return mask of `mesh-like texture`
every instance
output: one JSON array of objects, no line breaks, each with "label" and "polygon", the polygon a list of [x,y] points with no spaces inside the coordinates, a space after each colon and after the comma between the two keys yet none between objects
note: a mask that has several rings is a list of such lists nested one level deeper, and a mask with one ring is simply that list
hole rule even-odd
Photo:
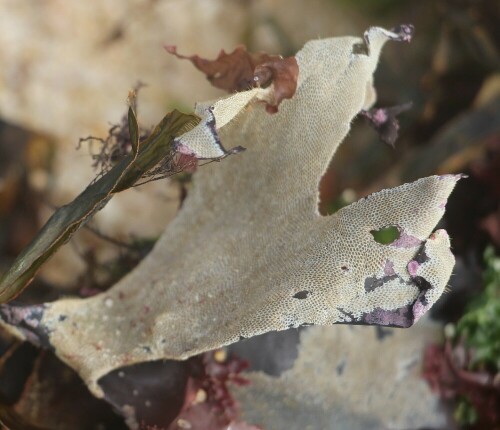
[{"label": "mesh-like texture", "polygon": [[[349,130],[351,119],[373,102],[372,76],[383,42],[395,35],[373,27],[365,35],[369,48],[365,54],[353,53],[353,46],[364,43],[362,39],[350,37],[311,41],[297,55],[299,74],[297,92],[291,100],[284,100],[275,115],[266,114],[264,104],[255,100],[242,109],[242,104],[232,111],[232,98],[217,102],[213,110],[217,127],[217,111],[232,119],[217,131],[224,147],[244,146],[248,151],[202,168],[195,176],[193,189],[176,219],[169,225],[154,249],[136,269],[106,293],[85,300],[73,299],[60,300],[48,306],[42,322],[49,330],[51,343],[60,357],[79,372],[94,393],[99,394],[98,378],[115,368],[133,363],[164,358],[180,359],[270,330],[281,330],[306,323],[327,324],[355,322],[408,326],[442,293],[453,266],[447,235],[442,232],[427,240],[444,211],[444,203],[458,179],[452,176],[426,178],[394,189],[382,191],[343,209],[330,218],[318,215],[318,183],[334,152]],[[193,130],[192,137],[181,142],[186,149],[199,154],[205,144],[207,153],[220,150],[218,143]],[[402,234],[398,243],[383,246],[375,241],[369,230],[396,225]],[[199,127],[214,127],[207,119]]]}]

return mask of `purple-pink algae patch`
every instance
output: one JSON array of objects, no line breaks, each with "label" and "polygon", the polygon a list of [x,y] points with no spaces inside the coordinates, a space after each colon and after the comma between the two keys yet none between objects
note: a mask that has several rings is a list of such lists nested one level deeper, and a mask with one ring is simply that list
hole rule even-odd
[{"label": "purple-pink algae patch", "polygon": [[419,270],[420,264],[415,260],[413,260],[408,263],[407,268],[408,271],[411,276],[416,276],[417,274],[418,268]]},{"label": "purple-pink algae patch", "polygon": [[414,323],[415,322],[417,321],[426,313],[430,306],[429,305],[425,305],[423,300],[419,299],[421,298],[419,297],[413,306]]},{"label": "purple-pink algae patch", "polygon": [[194,153],[190,148],[185,145],[178,142],[176,144],[176,149],[180,154],[193,156],[194,154]]},{"label": "purple-pink algae patch", "polygon": [[374,309],[373,311],[364,315],[362,319],[364,323],[371,325],[393,326],[400,327],[410,327],[413,323],[413,316],[412,312],[411,305],[393,310],[386,310],[379,308]]},{"label": "purple-pink algae patch", "polygon": [[390,244],[393,246],[399,248],[410,248],[415,247],[421,245],[422,241],[416,237],[405,233],[401,231],[399,238]]},{"label": "purple-pink algae patch", "polygon": [[457,181],[463,178],[467,178],[468,176],[468,175],[460,173],[458,174],[449,174],[439,175],[438,178],[439,180],[451,178],[455,179],[455,181]]},{"label": "purple-pink algae patch", "polygon": [[393,262],[387,259],[384,266],[384,275],[386,276],[390,276],[395,275],[394,265]]}]

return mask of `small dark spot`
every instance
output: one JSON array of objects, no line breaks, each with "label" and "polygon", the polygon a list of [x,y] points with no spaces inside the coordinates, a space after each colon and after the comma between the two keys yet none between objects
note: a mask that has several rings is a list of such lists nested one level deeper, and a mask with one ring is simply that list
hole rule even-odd
[{"label": "small dark spot", "polygon": [[240,335],[238,341],[243,341],[241,340],[247,339],[245,337]]},{"label": "small dark spot", "polygon": [[346,271],[350,270],[348,268],[348,267],[344,265],[345,266],[341,266],[341,270]]},{"label": "small dark spot", "polygon": [[375,277],[367,277],[365,280],[364,285],[365,291],[369,292],[374,290],[375,289],[379,286],[381,286],[381,283],[380,285],[376,285],[379,280]]},{"label": "small dark spot", "polygon": [[298,325],[296,324],[289,324],[287,327],[287,329],[294,329],[298,331],[301,328],[308,327],[313,325],[315,324],[309,323],[303,323]]},{"label": "small dark spot", "polygon": [[61,315],[63,314],[59,315],[58,320],[60,322],[64,321],[68,318],[67,317],[66,315]]},{"label": "small dark spot", "polygon": [[370,232],[376,242],[381,244],[386,245],[390,244],[399,239],[400,235],[400,230],[395,226],[387,226],[376,230],[371,230]]},{"label": "small dark spot", "polygon": [[432,285],[424,278],[420,276],[411,277],[414,284],[418,287],[421,292],[424,291],[428,291],[426,290],[432,289]]},{"label": "small dark spot", "polygon": [[301,291],[297,293],[293,296],[293,298],[300,299],[306,299],[310,293],[309,291]]},{"label": "small dark spot", "polygon": [[232,154],[237,154],[245,151],[246,149],[245,147],[241,146],[236,146],[238,147],[234,147],[228,151]]},{"label": "small dark spot", "polygon": [[103,43],[104,46],[113,44],[123,38],[125,34],[125,30],[121,24],[116,26],[112,29],[112,30],[107,36],[104,40]]},{"label": "small dark spot", "polygon": [[395,275],[383,276],[382,278],[372,277],[367,277],[365,280],[364,287],[366,292],[370,292],[382,286],[387,282],[394,279],[398,278],[398,275],[394,274]]},{"label": "small dark spot", "polygon": [[346,364],[345,360],[342,360],[336,367],[336,372],[338,376],[340,376],[342,375],[345,368]]},{"label": "small dark spot", "polygon": [[402,24],[397,26],[391,30],[392,32],[397,34],[397,39],[394,40],[405,42],[410,42],[413,36],[414,30],[414,26],[410,24]]},{"label": "small dark spot", "polygon": [[375,326],[376,334],[377,339],[381,341],[386,337],[392,336],[393,334],[392,330],[390,330],[381,326]]},{"label": "small dark spot", "polygon": [[366,44],[362,43],[357,43],[353,45],[352,49],[352,53],[356,55],[368,55],[368,48]]},{"label": "small dark spot", "polygon": [[148,346],[142,346],[142,348],[145,352],[150,353],[151,353],[151,348]]},{"label": "small dark spot", "polygon": [[349,322],[348,323],[356,321],[356,320],[354,317],[353,313],[346,311],[343,309],[339,307],[337,307],[337,310],[343,314],[347,318],[345,322]]},{"label": "small dark spot", "polygon": [[425,244],[424,244],[419,251],[415,256],[413,259],[415,261],[421,265],[426,262],[430,260],[425,251]]}]

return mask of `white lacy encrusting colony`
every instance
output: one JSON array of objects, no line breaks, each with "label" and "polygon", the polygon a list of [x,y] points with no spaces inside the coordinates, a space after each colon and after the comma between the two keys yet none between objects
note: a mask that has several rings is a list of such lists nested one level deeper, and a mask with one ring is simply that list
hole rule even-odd
[{"label": "white lacy encrusting colony", "polygon": [[[296,56],[299,68],[297,92],[291,99],[283,101],[275,115],[268,114],[262,101],[273,101],[273,87],[250,90],[213,103],[198,106],[197,111],[203,119],[199,126],[182,136],[178,142],[180,150],[205,158],[218,157],[230,148],[242,146],[248,149],[243,153],[205,167],[195,174],[193,189],[177,217],[168,227],[153,250],[136,269],[106,293],[87,299],[64,299],[47,305],[42,321],[58,356],[79,372],[95,394],[100,395],[97,379],[113,369],[134,363],[165,358],[180,359],[270,330],[280,330],[305,324],[330,324],[348,322],[409,326],[440,296],[450,275],[454,262],[445,232],[430,233],[444,212],[444,205],[457,180],[455,176],[431,177],[375,194],[344,209],[329,218],[318,214],[318,183],[336,149],[347,133],[354,116],[374,102],[372,78],[382,46],[389,39],[401,39],[400,35],[373,27],[365,35],[365,39],[350,37],[310,41]],[[370,232],[390,225],[399,228],[400,238],[389,246],[377,243]]]}]

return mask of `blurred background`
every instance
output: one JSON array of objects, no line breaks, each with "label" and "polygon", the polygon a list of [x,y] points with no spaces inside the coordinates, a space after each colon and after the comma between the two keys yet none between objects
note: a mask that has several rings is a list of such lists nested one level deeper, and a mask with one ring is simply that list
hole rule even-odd
[{"label": "blurred background", "polygon": [[[111,125],[119,123],[126,110],[127,92],[141,81],[138,111],[140,124],[150,128],[173,108],[190,113],[195,102],[223,96],[190,63],[166,54],[163,45],[176,45],[180,53],[215,58],[221,48],[230,52],[241,43],[250,50],[292,55],[309,39],[348,35],[360,36],[373,24],[388,28],[411,22],[416,28],[411,45],[390,44],[385,48],[375,78],[379,108],[413,102],[413,108],[400,116],[400,136],[394,149],[380,142],[378,136],[363,118],[358,118],[320,183],[320,212],[326,215],[374,191],[434,174],[465,173],[469,177],[458,183],[439,227],[448,229],[457,263],[447,292],[433,310],[433,320],[412,335],[393,335],[391,331],[356,328],[352,335],[317,332],[307,338],[353,349],[350,360],[369,352],[381,356],[375,345],[392,336],[394,352],[416,343],[416,368],[397,383],[421,384],[434,410],[411,415],[411,401],[431,407],[420,398],[409,398],[390,416],[374,409],[394,409],[396,400],[387,397],[385,406],[367,398],[366,379],[351,374],[354,395],[346,388],[336,394],[342,407],[332,414],[315,410],[300,402],[291,409],[278,398],[274,415],[255,405],[267,386],[264,377],[281,379],[300,355],[302,334],[295,330],[238,343],[228,351],[246,359],[256,376],[251,390],[237,394],[245,420],[266,429],[299,427],[291,410],[304,410],[304,422],[315,428],[398,428],[500,428],[500,225],[500,2],[496,0],[401,1],[397,0],[171,0],[104,0],[97,2],[2,0],[0,7],[0,273],[5,271],[58,205],[72,201],[97,174],[92,167],[92,147],[84,143],[77,151],[80,137],[106,136]],[[106,289],[141,260],[178,209],[182,197],[189,191],[188,179],[156,182],[115,197],[91,223],[92,230],[83,230],[50,261],[19,300],[25,303],[39,303],[70,294],[88,296]],[[31,346],[14,342],[8,333],[0,335],[0,418],[14,428],[125,428],[123,405],[136,401],[110,394],[106,402],[93,399],[76,377],[54,357]],[[164,398],[170,409],[152,412],[135,405],[144,428],[172,428],[185,396],[185,378],[171,385]],[[165,380],[155,377],[161,386],[183,371],[173,365],[165,371]],[[373,349],[352,339],[375,338]],[[122,390],[111,380],[109,393]],[[144,375],[129,384],[144,384]],[[327,360],[316,350],[316,360]]]}]

